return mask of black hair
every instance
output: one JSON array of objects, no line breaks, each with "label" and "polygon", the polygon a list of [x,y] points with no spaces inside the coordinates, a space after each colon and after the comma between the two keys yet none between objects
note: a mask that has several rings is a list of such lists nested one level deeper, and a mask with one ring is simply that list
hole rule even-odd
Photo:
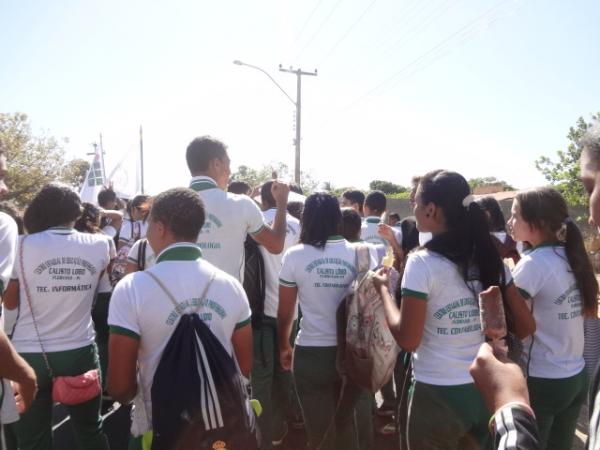
[{"label": "black hair", "polygon": [[591,164],[592,164],[594,171],[600,170],[600,120],[595,120],[592,124],[585,132],[579,142],[579,146],[584,150],[582,151],[589,155]]},{"label": "black hair", "polygon": [[205,220],[205,209],[202,201],[196,192],[187,188],[174,188],[163,192],[154,198],[150,214],[150,219],[155,222],[159,222],[166,226],[175,237],[181,239],[189,241],[196,241]]},{"label": "black hair", "polygon": [[16,222],[18,230],[18,234],[20,235],[24,234],[24,228],[22,215],[22,211],[11,201],[0,201],[0,211],[5,213],[8,215]]},{"label": "black hair", "polygon": [[227,152],[227,146],[219,140],[211,136],[204,136],[196,137],[188,146],[186,152],[186,159],[189,170],[193,174],[206,171],[209,167],[210,162],[216,158],[223,159]]},{"label": "black hair", "polygon": [[127,211],[129,215],[130,219],[132,219],[132,213],[134,208],[140,208],[144,210],[144,217],[143,221],[146,221],[149,214],[150,208],[150,203],[151,197],[148,195],[137,195],[127,204]]},{"label": "black hair", "polygon": [[401,219],[399,213],[393,212],[389,214],[388,217],[389,218],[391,219],[392,218],[396,220],[398,223]]},{"label": "black hair", "polygon": [[271,208],[276,206],[276,202],[272,194],[271,189],[273,181],[268,181],[262,184],[260,191],[262,203],[267,207]]},{"label": "black hair", "polygon": [[359,211],[361,215],[363,212],[363,206],[365,199],[365,194],[362,192],[358,190],[345,190],[347,191],[343,192],[342,197],[348,200],[352,203],[357,203],[359,206]]},{"label": "black hair", "polygon": [[360,239],[362,220],[360,216],[357,211],[352,208],[342,208],[341,213],[341,234],[346,240],[350,242],[354,242]]},{"label": "black hair", "polygon": [[292,183],[288,186],[290,187],[290,191],[301,195],[305,195],[301,186],[295,183]]},{"label": "black hair", "polygon": [[483,210],[489,214],[489,218],[488,222],[489,226],[491,232],[506,232],[506,221],[504,215],[502,211],[499,203],[493,196],[487,196],[482,198],[477,199],[476,202]]},{"label": "black hair", "polygon": [[[463,176],[455,172],[440,170],[436,170],[421,177],[417,191],[417,202],[424,206],[432,203],[442,210],[447,231],[436,236],[425,245],[426,248],[440,254],[456,264],[461,271],[465,282],[475,279],[480,280],[484,290],[493,285],[499,285],[503,291],[505,286],[504,266],[490,235],[487,219],[483,210],[478,204],[471,200],[465,207],[463,203],[471,192],[469,184]],[[476,269],[476,275],[470,271]]]},{"label": "black hair", "polygon": [[112,187],[107,187],[109,188],[104,188],[98,193],[97,198],[98,203],[101,207],[105,207],[108,203],[113,201],[117,202],[117,195],[115,191],[114,191]]},{"label": "black hair", "polygon": [[402,248],[405,255],[420,245],[419,240],[419,232],[417,228],[415,218],[411,216],[404,219],[400,222],[400,226],[402,233]]},{"label": "black hair", "polygon": [[76,221],[81,214],[81,201],[78,194],[71,188],[66,185],[58,183],[50,183],[42,188],[36,195],[26,210],[24,216],[24,225],[28,233],[32,234],[46,230],[52,227],[60,226],[64,226]]},{"label": "black hair", "polygon": [[379,215],[383,214],[387,207],[387,200],[385,195],[382,191],[376,190],[368,193],[365,199],[364,204],[366,206],[372,211]]},{"label": "black hair", "polygon": [[292,201],[287,203],[287,212],[294,217],[299,220],[301,220],[304,207],[304,204],[300,201]]},{"label": "black hair", "polygon": [[560,242],[559,234],[562,230],[566,231],[564,238],[565,251],[569,265],[576,280],[578,288],[583,299],[583,306],[584,314],[589,317],[597,317],[599,287],[590,261],[586,252],[582,235],[574,221],[569,217],[567,204],[559,192],[551,188],[543,187],[519,192],[515,198],[516,203],[521,216],[532,228],[543,231],[554,236],[553,241]]},{"label": "black hair", "polygon": [[324,248],[329,237],[340,233],[341,213],[339,203],[337,198],[327,193],[314,193],[308,197],[305,201],[301,224],[300,242],[320,248]]},{"label": "black hair", "polygon": [[250,195],[251,191],[251,187],[247,182],[243,181],[232,181],[228,186],[228,192],[241,195]]},{"label": "black hair", "polygon": [[94,205],[90,203],[84,202],[82,205],[82,213],[75,223],[74,228],[78,231],[86,233],[90,233],[94,234],[100,232],[100,212],[99,208]]}]

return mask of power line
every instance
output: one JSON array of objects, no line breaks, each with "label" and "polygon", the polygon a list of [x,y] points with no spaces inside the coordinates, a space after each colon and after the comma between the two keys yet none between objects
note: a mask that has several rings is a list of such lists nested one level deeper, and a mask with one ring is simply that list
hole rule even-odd
[{"label": "power line", "polygon": [[297,53],[296,59],[299,59],[300,57],[303,53],[310,45],[319,33],[320,33],[324,26],[329,20],[330,19],[337,8],[341,3],[344,0],[338,0],[336,4],[334,6],[330,11],[329,13],[321,23],[316,31],[311,37],[304,47],[302,48],[298,54]]},{"label": "power line", "polygon": [[349,105],[347,108],[351,108],[362,101],[365,98],[376,92],[381,88],[392,81],[411,67],[418,63],[423,59],[436,51],[455,37],[459,35],[498,8],[503,4],[508,2],[510,0],[501,0],[501,1],[450,35],[443,39],[437,44],[404,66],[363,95]]},{"label": "power line", "polygon": [[301,28],[299,32],[294,40],[293,45],[295,45],[299,40],[302,35],[303,32],[315,13],[323,1],[324,0],[319,0],[308,16]]},{"label": "power line", "polygon": [[335,50],[347,37],[352,31],[361,21],[376,2],[378,0],[372,0],[370,4],[363,11],[360,15],[350,26],[330,49],[323,58],[320,64],[317,65],[322,65],[330,56]]}]

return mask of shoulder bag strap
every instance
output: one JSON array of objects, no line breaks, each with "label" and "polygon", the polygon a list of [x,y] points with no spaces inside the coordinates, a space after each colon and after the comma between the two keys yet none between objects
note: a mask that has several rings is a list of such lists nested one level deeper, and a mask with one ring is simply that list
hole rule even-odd
[{"label": "shoulder bag strap", "polygon": [[28,235],[23,235],[20,242],[19,251],[19,259],[21,275],[21,280],[24,288],[26,300],[28,304],[32,318],[36,334],[40,345],[43,358],[47,369],[51,378],[53,379],[54,375],[49,363],[41,338],[38,327],[31,301],[31,298],[29,288],[27,281],[25,277],[24,264],[24,243]]},{"label": "shoulder bag strap", "polygon": [[[141,273],[146,274],[154,280],[158,284],[161,289],[167,296],[175,308],[175,310],[181,317],[184,313],[183,310],[175,298],[158,277],[149,271],[145,271]],[[196,310],[200,308],[203,300],[204,300],[209,288],[213,281],[215,277],[216,273],[213,271],[210,275],[209,279],[207,283],[204,288],[200,297],[200,304]]]}]

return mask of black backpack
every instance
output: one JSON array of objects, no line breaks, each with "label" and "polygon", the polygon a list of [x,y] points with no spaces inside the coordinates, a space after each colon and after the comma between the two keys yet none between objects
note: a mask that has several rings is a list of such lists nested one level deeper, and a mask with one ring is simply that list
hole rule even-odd
[{"label": "black backpack", "polygon": [[264,260],[257,243],[252,237],[247,236],[244,244],[245,256],[244,274],[243,287],[248,298],[252,314],[251,317],[252,327],[256,329],[261,327],[264,314],[265,288],[265,269]]},{"label": "black backpack", "polygon": [[[181,317],[164,350],[154,376],[151,390],[153,439],[151,450],[212,450],[216,448],[255,450],[259,448],[256,421],[249,402],[247,392],[236,362],[196,313],[183,314],[178,303],[155,275],[146,271],[169,297]],[[214,277],[214,273],[200,297],[202,303]]]}]

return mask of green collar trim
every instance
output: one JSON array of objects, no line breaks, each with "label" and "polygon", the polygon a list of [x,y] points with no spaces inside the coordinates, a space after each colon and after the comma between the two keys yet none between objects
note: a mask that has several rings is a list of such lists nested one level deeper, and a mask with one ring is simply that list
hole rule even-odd
[{"label": "green collar trim", "polygon": [[534,247],[532,247],[526,250],[525,251],[526,254],[530,253],[538,249],[546,247],[564,247],[564,244],[559,242],[544,242]]},{"label": "green collar trim", "polygon": [[381,218],[376,216],[370,216],[365,219],[365,221],[368,223],[373,223],[378,224],[381,222]]},{"label": "green collar trim", "polygon": [[193,177],[190,183],[190,188],[198,192],[210,189],[219,188],[215,180],[209,177],[205,176],[196,176],[198,177]]},{"label": "green collar trim", "polygon": [[160,253],[156,259],[157,264],[164,261],[194,261],[202,258],[202,253],[199,247],[195,244],[184,242],[170,245]]},{"label": "green collar trim", "polygon": [[328,237],[327,242],[339,242],[344,240],[343,236],[339,235],[333,235]]}]

